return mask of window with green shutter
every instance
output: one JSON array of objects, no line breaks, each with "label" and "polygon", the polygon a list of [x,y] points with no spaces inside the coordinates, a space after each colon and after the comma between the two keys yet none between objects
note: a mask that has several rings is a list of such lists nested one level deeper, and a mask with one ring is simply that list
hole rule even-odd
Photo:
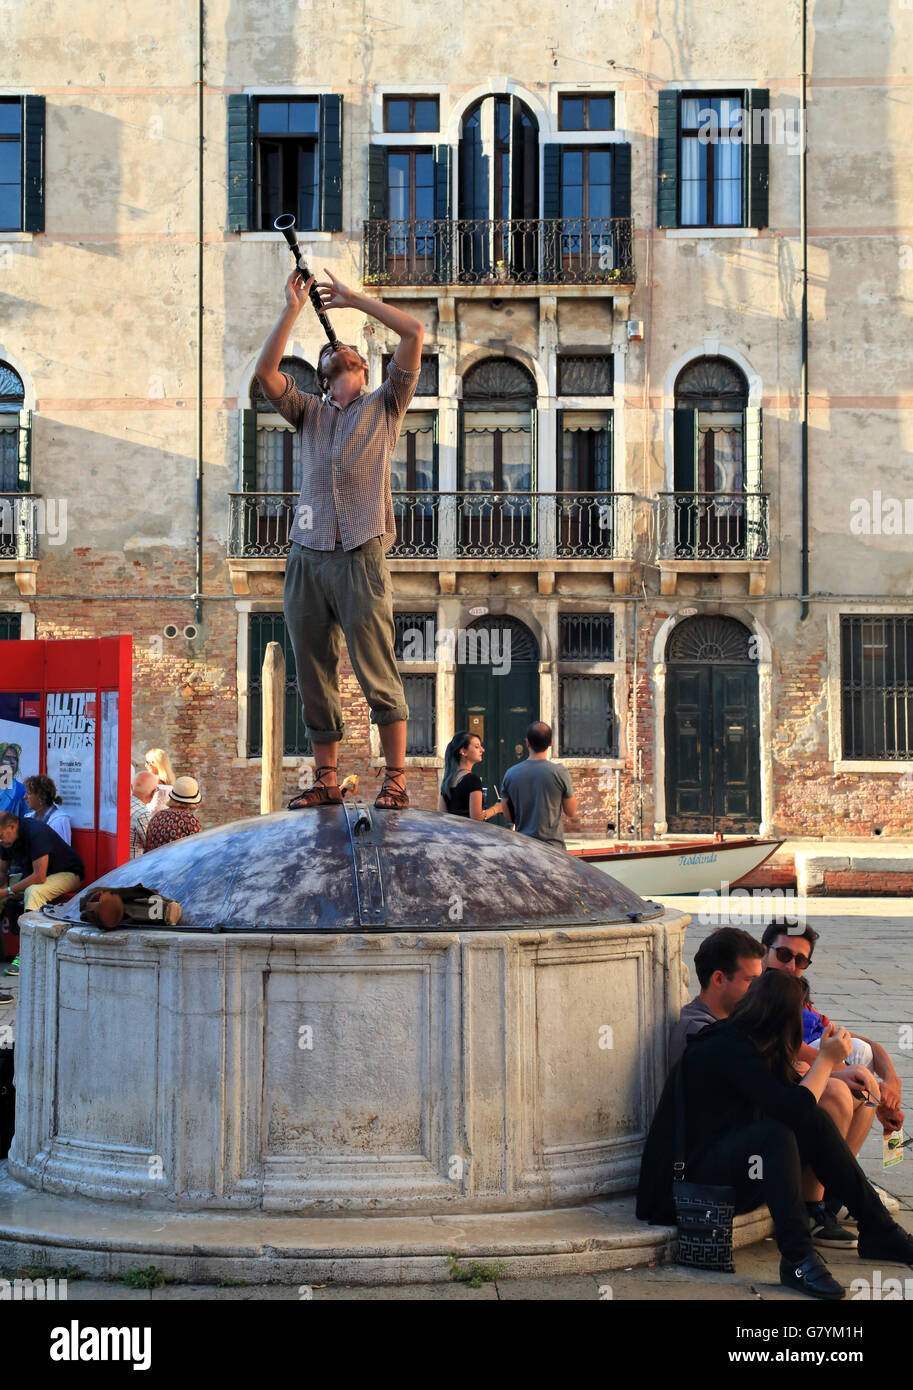
[{"label": "window with green shutter", "polygon": [[228,99],[228,174],[229,230],[271,230],[279,214],[293,213],[299,232],[342,230],[342,99],[341,95],[260,97],[232,93]]},{"label": "window with green shutter", "polygon": [[296,683],[296,667],[294,653],[282,613],[251,613],[248,617],[248,757],[262,757],[262,668],[267,645],[272,641],[278,642],[284,652],[286,664],[286,682],[284,712],[284,736],[283,751],[286,756],[312,756],[312,747],[308,735]]},{"label": "window with green shutter", "polygon": [[763,227],[769,223],[769,155],[770,135],[769,90],[750,89],[733,92],[666,91],[658,94],[657,221],[658,227]]}]

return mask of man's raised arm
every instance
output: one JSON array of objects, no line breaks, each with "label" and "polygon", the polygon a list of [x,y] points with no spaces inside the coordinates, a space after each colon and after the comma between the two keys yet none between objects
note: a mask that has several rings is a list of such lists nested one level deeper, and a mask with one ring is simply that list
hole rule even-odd
[{"label": "man's raised arm", "polygon": [[296,269],[289,276],[285,287],[286,307],[263,345],[255,367],[255,373],[266,396],[277,400],[285,392],[287,383],[284,375],[279,368],[293,326],[308,297],[308,289],[314,277],[305,282]]}]

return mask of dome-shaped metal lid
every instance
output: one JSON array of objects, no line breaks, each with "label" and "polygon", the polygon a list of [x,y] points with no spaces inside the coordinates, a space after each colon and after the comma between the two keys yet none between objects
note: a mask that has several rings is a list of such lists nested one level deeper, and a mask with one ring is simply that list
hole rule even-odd
[{"label": "dome-shaped metal lid", "polygon": [[[662,907],[645,901],[598,869],[540,841],[484,823],[421,810],[383,811],[361,802],[243,819],[170,844],[117,867],[90,885],[115,888],[140,883],[182,904],[180,930],[297,932],[424,931],[623,923],[661,915]],[[79,901],[85,889],[59,913],[66,920],[79,921]]]}]

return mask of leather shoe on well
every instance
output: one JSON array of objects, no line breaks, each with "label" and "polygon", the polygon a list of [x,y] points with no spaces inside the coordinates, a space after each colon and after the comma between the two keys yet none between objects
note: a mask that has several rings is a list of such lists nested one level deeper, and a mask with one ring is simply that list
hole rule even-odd
[{"label": "leather shoe on well", "polygon": [[792,1262],[781,1257],[780,1268],[780,1283],[817,1299],[837,1300],[845,1297],[846,1289],[834,1279],[822,1257],[813,1251],[801,1261]]}]

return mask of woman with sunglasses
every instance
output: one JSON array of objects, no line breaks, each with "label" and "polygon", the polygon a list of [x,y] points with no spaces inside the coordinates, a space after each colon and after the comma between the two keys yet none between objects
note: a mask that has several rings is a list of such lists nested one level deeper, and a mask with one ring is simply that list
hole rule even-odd
[{"label": "woman with sunglasses", "polygon": [[851,1049],[849,1034],[831,1023],[822,1038],[818,1056],[800,1083],[794,1067],[802,1041],[802,989],[798,980],[784,971],[767,970],[753,984],[729,1017],[695,1036],[667,1082],[644,1148],[637,1202],[637,1217],[658,1224],[674,1224],[673,1171],[675,1140],[675,1087],[681,1067],[685,1108],[684,1181],[734,1187],[737,1213],[752,1210],[766,1201],[773,1219],[780,1256],[780,1283],[819,1299],[842,1299],[846,1294],[814,1247],[802,1189],[802,1166],[808,1163],[831,1194],[838,1197],[858,1224],[858,1253],[863,1259],[913,1262],[913,1238],[891,1219],[832,1121],[818,1103],[834,1068],[841,1065]]}]

